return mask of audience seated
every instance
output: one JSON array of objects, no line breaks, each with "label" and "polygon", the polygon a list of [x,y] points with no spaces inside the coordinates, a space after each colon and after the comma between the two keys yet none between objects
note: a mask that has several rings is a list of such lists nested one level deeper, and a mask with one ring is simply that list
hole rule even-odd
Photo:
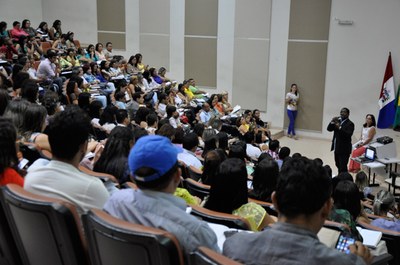
[{"label": "audience seated", "polygon": [[271,197],[272,193],[275,189],[278,181],[279,173],[279,168],[277,162],[270,158],[268,159],[264,159],[260,162],[256,166],[253,174],[252,189],[249,193],[249,197],[262,201],[269,202],[273,202]]},{"label": "audience seated", "polygon": [[179,153],[178,156],[178,160],[182,161],[187,166],[192,166],[198,169],[202,169],[202,164],[201,162],[196,156],[194,152],[196,151],[198,144],[198,138],[196,134],[194,133],[187,133],[183,138],[183,152]]},{"label": "audience seated", "polygon": [[219,167],[218,173],[215,177],[211,185],[210,194],[205,203],[204,207],[211,210],[226,213],[238,215],[248,220],[253,231],[257,231],[261,230],[267,225],[275,222],[262,207],[252,202],[248,203],[247,174],[245,163],[241,160],[237,158],[231,158],[222,162]]},{"label": "audience seated", "polygon": [[7,119],[3,117],[0,117],[0,180],[0,186],[3,186],[12,183],[22,186],[24,185],[24,180],[21,175],[22,173],[18,167],[19,161],[17,156],[16,141],[17,132],[11,120]]},{"label": "audience seated", "polygon": [[358,241],[350,247],[350,254],[346,254],[330,248],[321,243],[316,235],[321,228],[329,214],[332,205],[331,194],[331,179],[322,167],[317,165],[311,160],[302,157],[289,159],[282,168],[276,191],[272,194],[272,200],[275,208],[279,213],[278,223],[274,224],[271,229],[267,229],[262,232],[252,234],[246,233],[238,233],[228,238],[224,243],[223,254],[240,262],[248,264],[354,264],[371,264],[372,258],[369,249]]},{"label": "audience seated", "polygon": [[216,237],[213,231],[209,228],[207,224],[186,213],[186,203],[173,195],[180,182],[180,170],[178,169],[177,158],[178,151],[167,138],[155,135],[156,136],[145,136],[139,139],[131,150],[128,160],[131,175],[138,187],[137,190],[129,189],[121,190],[114,193],[104,206],[104,210],[116,217],[128,221],[166,230],[174,234],[177,238],[185,252],[188,254],[200,246],[206,246],[215,250],[219,251]]},{"label": "audience seated", "polygon": [[101,209],[109,196],[107,190],[100,179],[96,177],[88,175],[79,171],[78,167],[81,160],[85,156],[88,144],[88,138],[90,130],[90,119],[79,107],[73,106],[68,106],[65,111],[57,113],[49,124],[48,133],[49,140],[53,156],[53,160],[46,165],[30,171],[25,178],[24,188],[30,192],[55,198],[67,200],[76,205],[81,214],[92,208],[97,208]]}]

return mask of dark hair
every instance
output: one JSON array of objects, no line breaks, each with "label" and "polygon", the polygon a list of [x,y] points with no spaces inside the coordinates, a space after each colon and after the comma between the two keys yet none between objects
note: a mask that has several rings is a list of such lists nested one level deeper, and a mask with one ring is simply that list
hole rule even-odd
[{"label": "dark hair", "polygon": [[69,80],[68,85],[67,83],[66,90],[67,96],[69,96],[74,93],[75,87],[77,83],[75,81],[71,80]]},{"label": "dark hair", "polygon": [[146,117],[146,121],[148,125],[148,126],[152,126],[154,123],[158,122],[158,116],[156,114],[152,113],[148,114]]},{"label": "dark hair", "polygon": [[306,215],[310,215],[318,211],[331,196],[332,190],[331,181],[331,177],[327,175],[323,167],[317,165],[314,161],[304,157],[298,158],[289,158],[282,166],[276,189],[276,197],[278,212],[289,218],[293,218],[303,214]]},{"label": "dark hair", "polygon": [[269,149],[274,152],[277,152],[280,144],[278,140],[273,140],[269,142]]},{"label": "dark hair", "polygon": [[197,135],[194,133],[187,133],[183,138],[183,148],[187,150],[192,150],[194,148],[198,146],[199,142]]},{"label": "dark hair", "polygon": [[334,192],[338,183],[342,181],[347,180],[353,182],[353,178],[351,174],[347,172],[342,172],[337,175],[337,176],[332,179],[332,183],[333,191]]},{"label": "dark hair", "polygon": [[199,123],[195,124],[193,128],[193,132],[196,133],[196,134],[198,137],[202,137],[205,127],[203,123]]},{"label": "dark hair", "polygon": [[24,81],[21,86],[21,98],[23,98],[32,103],[36,103],[36,101],[38,97],[38,93],[39,89],[38,85],[35,81],[31,79],[28,79]]},{"label": "dark hair", "polygon": [[183,144],[184,135],[185,133],[182,127],[177,127],[176,129],[175,127],[175,132],[174,136],[172,140],[172,143],[177,144]]},{"label": "dark hair", "polygon": [[150,77],[150,72],[147,70],[145,70],[142,74],[143,78],[146,79],[149,84],[152,82],[151,75]]},{"label": "dark hair", "polygon": [[20,65],[14,65],[13,68],[13,75],[12,79],[13,83],[13,90],[15,90],[21,88],[22,88],[22,83],[30,78],[29,74],[26,72],[19,71],[23,69],[22,68],[19,70],[16,69],[20,68]]},{"label": "dark hair", "polygon": [[[376,126],[376,122],[375,118],[373,114],[368,114],[367,113],[366,118],[369,116],[371,116],[371,117],[372,122],[371,127],[375,126],[374,127]],[[365,123],[364,122],[363,127],[367,127],[367,123]]]},{"label": "dark hair", "polygon": [[235,158],[231,158],[222,162],[219,167],[218,173],[215,177],[211,186],[209,198],[204,207],[208,209],[220,212],[232,214],[234,210],[240,207],[248,202],[247,177],[246,165],[242,160]]},{"label": "dark hair", "polygon": [[47,33],[48,31],[48,29],[46,29],[45,31],[44,26],[47,25],[47,22],[44,22],[44,21],[40,23],[38,27],[38,29],[40,29],[43,33]]},{"label": "dark hair", "polygon": [[270,154],[266,153],[261,153],[261,154],[258,158],[257,164],[258,162],[259,164],[262,160],[267,159],[271,159],[273,160],[272,156]]},{"label": "dark hair", "polygon": [[168,123],[161,126],[159,130],[157,130],[157,135],[165,136],[171,140],[174,138],[175,133],[175,129]]},{"label": "dark hair", "polygon": [[92,101],[89,106],[89,111],[88,111],[90,118],[100,118],[100,111],[102,108],[102,103],[99,101]]},{"label": "dark hair", "polygon": [[48,135],[49,141],[53,155],[57,158],[71,160],[77,153],[81,145],[85,143],[88,139],[89,134],[91,130],[91,125],[90,120],[87,114],[77,106],[68,105],[65,110],[56,114],[50,122],[48,126]]},{"label": "dark hair", "polygon": [[215,150],[217,147],[218,138],[216,134],[209,137],[203,137],[204,145],[203,151],[202,154],[203,159],[206,156],[207,152],[212,151],[210,150]]},{"label": "dark hair", "polygon": [[116,101],[119,101],[125,97],[125,93],[121,91],[117,91],[119,92],[115,93],[115,97],[114,95]]},{"label": "dark hair", "polygon": [[217,134],[218,140],[218,148],[224,150],[224,151],[228,150],[228,134],[225,132],[220,132]]},{"label": "dark hair", "polygon": [[290,153],[290,149],[287,147],[286,146],[282,147],[279,151],[279,154],[278,155],[281,160],[283,160],[288,157],[289,157]]},{"label": "dark hair", "polygon": [[118,109],[118,108],[112,105],[110,105],[106,107],[100,117],[99,123],[100,125],[104,125],[106,123],[114,123],[115,125],[116,119],[116,113]]},{"label": "dark hair", "polygon": [[21,23],[18,21],[14,21],[13,23],[13,27],[14,27],[19,24]]},{"label": "dark hair", "polygon": [[247,144],[250,144],[254,142],[254,138],[255,138],[254,132],[250,131],[246,132],[244,135],[244,139]]},{"label": "dark hair", "polygon": [[128,119],[128,114],[127,110],[123,109],[118,109],[116,113],[116,119],[117,123],[121,124],[127,117]]},{"label": "dark hair", "polygon": [[134,134],[132,130],[127,127],[116,126],[111,132],[108,138],[103,151],[100,157],[94,166],[93,170],[97,172],[101,172],[113,175],[118,179],[121,184],[129,180],[129,171],[127,163],[128,156],[134,139]]},{"label": "dark hair", "polygon": [[43,106],[45,107],[49,116],[54,115],[56,111],[59,102],[59,98],[57,93],[50,90],[48,90],[44,95],[41,101]]},{"label": "dark hair", "polygon": [[7,167],[11,167],[17,170],[18,160],[16,146],[16,142],[17,132],[11,120],[0,116],[0,174],[2,174]]},{"label": "dark hair", "polygon": [[32,134],[33,133],[42,132],[43,127],[45,123],[45,120],[47,115],[47,111],[45,107],[41,105],[35,104],[31,104],[26,110],[25,114],[24,115],[24,121],[22,125],[21,135],[24,137],[26,141],[29,141]]},{"label": "dark hair", "polygon": [[[176,163],[169,171],[159,178],[153,181],[146,182],[142,182],[137,180],[135,180],[135,182],[139,188],[140,189],[147,189],[159,191],[165,189],[169,184],[179,168],[178,167],[178,163]],[[150,176],[157,172],[153,168],[143,167],[138,169],[133,173],[135,174],[145,178],[146,176]]]},{"label": "dark hair", "polygon": [[228,158],[238,158],[244,161],[247,157],[246,151],[247,147],[245,142],[241,141],[236,141],[230,146]]},{"label": "dark hair", "polygon": [[146,121],[146,118],[149,113],[150,115],[150,110],[148,108],[144,107],[139,107],[139,108],[136,113],[135,117],[134,121],[135,119],[136,124],[140,125],[139,124],[143,121]]},{"label": "dark hair", "polygon": [[360,200],[361,198],[359,190],[357,186],[354,182],[347,180],[343,180],[338,183],[335,190],[334,189],[333,195],[334,205],[336,209],[343,209],[348,210],[351,215],[355,222],[361,211],[361,205]]},{"label": "dark hair", "polygon": [[[291,83],[291,88],[294,86],[298,87],[297,86],[297,84],[293,83],[292,85]],[[297,96],[298,95],[298,91],[296,89],[295,95]],[[290,92],[291,92],[291,91],[290,90]]]},{"label": "dark hair", "polygon": [[91,94],[86,92],[82,92],[84,93],[80,93],[78,97],[78,106],[86,112],[88,113],[89,111],[90,102]]},{"label": "dark hair", "polygon": [[6,89],[4,89],[0,88],[0,116],[2,116],[4,114],[9,102],[10,98]]},{"label": "dark hair", "polygon": [[56,29],[58,25],[59,26],[61,23],[61,21],[60,20],[56,20],[54,21],[52,26]]},{"label": "dark hair", "polygon": [[140,53],[136,53],[138,54],[135,54],[136,60],[135,67],[137,67],[139,62],[139,59],[143,57],[142,56]]},{"label": "dark hair", "polygon": [[214,179],[218,172],[218,169],[221,163],[227,159],[226,153],[221,149],[216,149],[208,152],[204,158],[204,163],[203,170],[201,178],[202,183],[206,184],[207,185],[212,185]]},{"label": "dark hair", "polygon": [[276,161],[271,159],[265,159],[256,165],[253,175],[253,189],[250,194],[253,198],[264,201],[271,202],[271,193],[275,190],[277,183],[279,175],[279,167]]},{"label": "dark hair", "polygon": [[17,133],[20,134],[22,130],[22,128],[24,121],[25,113],[27,109],[31,104],[27,101],[23,99],[18,99],[10,101],[5,111],[4,116],[12,120],[13,123],[17,130]]},{"label": "dark hair", "polygon": [[173,117],[172,116],[175,111],[176,113],[176,107],[172,105],[167,105],[166,110],[167,118]]}]

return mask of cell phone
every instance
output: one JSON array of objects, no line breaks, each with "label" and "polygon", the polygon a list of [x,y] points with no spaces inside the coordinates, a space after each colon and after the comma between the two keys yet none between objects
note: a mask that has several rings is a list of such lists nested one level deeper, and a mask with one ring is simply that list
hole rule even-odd
[{"label": "cell phone", "polygon": [[350,245],[354,244],[356,240],[348,234],[344,233],[341,233],[339,237],[335,248],[340,251],[345,253],[348,254],[350,253],[349,245]]}]

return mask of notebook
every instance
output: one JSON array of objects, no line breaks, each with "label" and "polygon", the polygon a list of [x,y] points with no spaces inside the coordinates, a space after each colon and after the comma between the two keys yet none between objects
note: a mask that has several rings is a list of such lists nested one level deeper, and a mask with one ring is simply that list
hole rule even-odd
[{"label": "notebook", "polygon": [[360,227],[357,227],[357,229],[363,238],[363,244],[367,246],[372,248],[376,248],[382,237],[382,232],[378,231],[368,230],[370,229],[364,229]]}]

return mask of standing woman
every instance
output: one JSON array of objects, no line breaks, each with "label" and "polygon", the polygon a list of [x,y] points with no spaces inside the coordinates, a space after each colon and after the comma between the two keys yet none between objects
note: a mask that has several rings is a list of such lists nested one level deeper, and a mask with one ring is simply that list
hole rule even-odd
[{"label": "standing woman", "polygon": [[[364,122],[360,140],[356,143],[353,146],[354,149],[351,155],[352,158],[360,156],[364,154],[366,148],[374,139],[376,135],[376,123],[374,115],[370,114],[367,114],[365,124]],[[355,173],[357,173],[360,169],[361,168],[360,164],[351,159],[350,162],[349,167],[349,171]]]},{"label": "standing woman", "polygon": [[297,114],[297,108],[299,100],[299,94],[298,89],[296,84],[292,84],[290,90],[290,92],[286,94],[286,96],[285,101],[287,105],[287,112],[289,119],[289,123],[287,135],[289,138],[294,137],[294,139],[298,139],[295,133],[294,127]]}]

